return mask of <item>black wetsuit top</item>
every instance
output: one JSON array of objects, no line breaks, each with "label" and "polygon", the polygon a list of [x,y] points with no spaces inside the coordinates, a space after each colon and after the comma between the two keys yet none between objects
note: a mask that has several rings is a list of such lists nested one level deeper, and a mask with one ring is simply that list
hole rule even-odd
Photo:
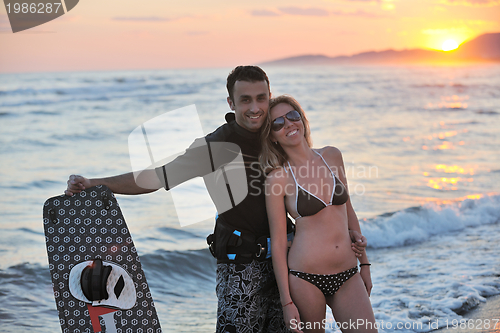
[{"label": "black wetsuit top", "polygon": [[[259,167],[258,160],[258,156],[261,150],[261,146],[258,132],[251,132],[243,128],[236,123],[234,113],[229,113],[225,115],[227,122],[205,137],[206,143],[215,142],[227,142],[237,144],[240,148],[245,166],[248,188],[248,194],[242,202],[238,204],[233,208],[219,214],[226,223],[238,229],[247,231],[255,235],[255,238],[270,234],[265,202],[264,183],[265,179],[265,175]],[[207,168],[205,163],[200,163],[200,152],[195,149],[188,149],[185,154],[178,157],[173,161],[161,167],[156,169],[158,175],[162,179],[165,189],[168,190],[190,179],[200,176],[206,175],[212,172],[212,168]],[[179,170],[185,170],[181,174]]]}]

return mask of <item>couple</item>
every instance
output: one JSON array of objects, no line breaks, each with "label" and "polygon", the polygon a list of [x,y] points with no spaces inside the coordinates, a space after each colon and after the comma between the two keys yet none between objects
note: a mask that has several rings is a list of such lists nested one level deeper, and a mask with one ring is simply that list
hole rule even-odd
[{"label": "couple", "polygon": [[[298,103],[286,96],[271,100],[269,79],[263,70],[255,66],[238,66],[227,77],[228,104],[234,112],[226,115],[227,123],[205,137],[206,142],[231,142],[240,147],[245,165],[249,193],[242,202],[235,207],[218,215],[212,245],[217,256],[217,332],[286,332],[290,329],[295,332],[320,324],[324,318],[326,303],[332,308],[337,321],[362,320],[374,323],[374,318],[368,296],[371,286],[371,281],[368,260],[364,251],[366,243],[360,232],[359,224],[348,197],[341,155],[337,149],[328,147],[316,151],[311,149],[307,120]],[[172,173],[180,168],[196,170],[200,160],[198,156],[193,156],[196,150],[189,151],[170,163],[153,171],[155,180],[147,189],[136,185],[133,172],[112,177],[89,179],[71,174],[66,192],[67,196],[96,185],[105,185],[117,194],[139,194],[152,192],[162,187],[168,190],[190,178],[185,172],[182,177]],[[258,239],[267,238],[270,233],[272,237],[272,259],[266,259],[255,249]],[[287,234],[293,230],[291,220],[286,217],[285,208],[296,221],[296,236],[287,258]],[[328,168],[328,174],[315,172],[315,177],[304,177],[300,171],[304,166],[310,170]],[[266,171],[271,171],[267,179],[264,172],[253,166],[260,161]],[[357,255],[362,266],[357,274]],[[237,253],[231,258],[220,253]],[[201,175],[193,171],[191,178]],[[358,331],[369,331],[361,327]]]}]

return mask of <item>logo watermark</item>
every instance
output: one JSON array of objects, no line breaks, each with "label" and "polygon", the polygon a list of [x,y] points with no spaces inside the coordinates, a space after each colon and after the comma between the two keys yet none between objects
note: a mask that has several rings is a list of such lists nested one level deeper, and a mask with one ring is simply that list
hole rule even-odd
[{"label": "logo watermark", "polygon": [[337,321],[325,318],[320,322],[300,322],[296,319],[290,320],[290,328],[293,329],[307,330],[320,329],[324,330],[328,329],[333,330],[355,330],[364,331],[369,330],[400,331],[425,332],[443,328],[448,329],[452,329],[487,330],[500,328],[500,319],[448,319],[438,318],[427,322],[419,321],[391,321],[377,320],[373,322],[362,319],[343,321]]},{"label": "logo watermark", "polygon": [[223,213],[239,204],[248,195],[248,187],[244,163],[240,147],[234,143],[224,142],[212,142],[205,140],[199,116],[195,105],[192,105],[171,111],[150,120],[137,127],[129,136],[128,142],[130,158],[135,180],[138,186],[148,189],[156,189],[162,186],[171,193],[178,218],[182,227],[206,220],[214,217],[216,213]]},{"label": "logo watermark", "polygon": [[[296,196],[296,182],[307,191],[326,202],[332,201],[334,196],[342,196],[347,190],[350,196],[365,194],[365,185],[358,183],[350,186],[348,191],[345,183],[347,176],[360,179],[365,178],[378,177],[378,169],[375,165],[370,167],[349,165],[348,167],[328,166],[322,161],[309,161],[304,165],[290,169],[284,168],[276,170],[274,177],[287,177],[286,185],[276,184],[265,189],[264,182],[266,175],[257,161],[246,165],[240,147],[234,143],[213,141],[203,133],[200,117],[194,104],[161,115],[147,121],[132,131],[128,138],[129,154],[135,181],[139,187],[155,190],[162,187],[170,191],[181,227],[210,219],[235,207],[248,196],[260,196],[265,194]],[[290,170],[294,175],[293,181],[290,175]]]},{"label": "logo watermark", "polygon": [[37,0],[33,1],[19,0],[3,0],[13,33],[23,31],[40,25],[55,19],[65,14],[74,8],[78,4],[79,0]]}]

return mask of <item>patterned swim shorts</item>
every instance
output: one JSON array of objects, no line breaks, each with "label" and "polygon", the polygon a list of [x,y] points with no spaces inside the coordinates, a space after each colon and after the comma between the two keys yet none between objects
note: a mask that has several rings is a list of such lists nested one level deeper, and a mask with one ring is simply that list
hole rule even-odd
[{"label": "patterned swim shorts", "polygon": [[275,279],[271,261],[259,262],[255,260],[247,264],[217,264],[217,282],[216,291],[218,299],[217,322],[216,333],[284,333],[288,332],[284,322],[282,308],[280,301],[278,288]]}]

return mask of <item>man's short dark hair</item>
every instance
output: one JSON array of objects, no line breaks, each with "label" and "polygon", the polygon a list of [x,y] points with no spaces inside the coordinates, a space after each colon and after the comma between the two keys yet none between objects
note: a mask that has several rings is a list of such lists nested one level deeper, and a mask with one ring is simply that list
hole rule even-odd
[{"label": "man's short dark hair", "polygon": [[229,95],[230,99],[234,102],[233,92],[236,81],[244,81],[251,82],[266,81],[269,90],[270,92],[270,84],[267,75],[260,67],[256,66],[238,66],[231,71],[227,78],[227,85],[226,85]]}]

